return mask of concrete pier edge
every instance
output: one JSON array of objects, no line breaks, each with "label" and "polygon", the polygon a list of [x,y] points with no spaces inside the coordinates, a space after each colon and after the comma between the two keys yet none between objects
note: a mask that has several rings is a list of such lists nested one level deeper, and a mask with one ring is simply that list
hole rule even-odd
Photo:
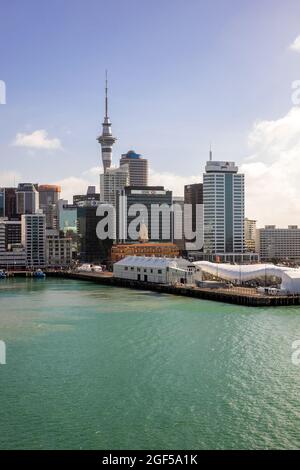
[{"label": "concrete pier edge", "polygon": [[152,283],[142,281],[123,279],[103,274],[66,272],[50,272],[45,271],[48,277],[58,277],[66,279],[84,280],[114,287],[120,287],[138,290],[146,290],[161,293],[184,296],[200,299],[253,307],[268,307],[283,306],[300,305],[300,295],[294,296],[270,296],[266,295],[256,296],[239,294],[228,292],[218,292],[218,290],[196,288],[181,286],[176,286]]}]

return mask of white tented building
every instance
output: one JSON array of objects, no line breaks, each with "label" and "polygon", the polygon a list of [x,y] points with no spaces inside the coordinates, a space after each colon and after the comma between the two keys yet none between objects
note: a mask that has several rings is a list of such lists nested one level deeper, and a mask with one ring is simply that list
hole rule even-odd
[{"label": "white tented building", "polygon": [[200,280],[201,276],[201,269],[184,259],[180,258],[165,258],[155,257],[129,256],[115,263],[113,267],[114,276],[120,278],[148,282],[166,284],[172,284],[179,283],[193,285],[196,278]]},{"label": "white tented building", "polygon": [[261,264],[239,265],[234,265],[218,263],[213,263],[205,261],[201,261],[193,263],[200,268],[202,272],[210,274],[227,281],[237,281],[240,283],[246,281],[262,278],[269,276],[280,278],[281,282],[280,291],[283,293],[300,295],[300,268],[292,268],[285,266],[276,265],[269,263]]},{"label": "white tented building", "polygon": [[299,268],[297,269],[291,269],[282,273],[282,277],[281,290],[284,291],[289,294],[294,294],[299,295],[300,293],[300,270]]}]

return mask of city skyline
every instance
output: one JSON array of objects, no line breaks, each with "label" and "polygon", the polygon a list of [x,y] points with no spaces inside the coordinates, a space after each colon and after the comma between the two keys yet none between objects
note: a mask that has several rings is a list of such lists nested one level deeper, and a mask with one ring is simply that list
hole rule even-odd
[{"label": "city skyline", "polygon": [[0,451],[8,462],[16,460],[14,452],[31,462],[34,450],[56,463],[75,456],[77,463],[103,465],[196,465],[215,460],[215,451],[244,452],[300,449],[299,417],[300,351],[300,0],[277,0],[0,0],[0,309],[1,434]]},{"label": "city skyline", "polygon": [[[297,14],[300,8],[295,1],[287,2],[291,8],[283,7],[279,2],[267,1],[251,6],[236,6],[233,16],[233,2],[227,2],[227,7],[218,4],[218,11],[230,16],[229,26],[222,28],[221,13],[213,23],[216,1],[209,6],[192,1],[189,9],[184,9],[184,2],[175,1],[172,9],[153,4],[139,10],[137,2],[132,1],[125,17],[128,21],[124,30],[124,45],[109,35],[108,25],[99,26],[92,17],[105,3],[91,1],[88,12],[78,2],[65,24],[69,3],[60,6],[56,1],[47,8],[46,34],[58,27],[58,39],[69,38],[59,51],[57,42],[47,46],[48,61],[40,54],[42,45],[33,44],[34,35],[20,43],[27,27],[21,27],[14,39],[9,36],[9,27],[20,24],[24,14],[28,25],[34,25],[37,35],[45,18],[39,10],[34,11],[35,1],[29,1],[25,12],[17,9],[18,1],[12,5],[4,2],[3,10],[8,20],[0,34],[3,43],[7,38],[0,78],[7,84],[7,104],[0,107],[0,147],[1,163],[0,186],[8,186],[24,181],[61,184],[63,197],[86,190],[88,185],[99,185],[100,160],[99,145],[96,140],[103,117],[104,71],[108,67],[110,80],[110,116],[113,122],[114,134],[118,139],[114,147],[113,164],[117,164],[120,156],[132,148],[150,161],[150,184],[162,184],[177,196],[183,195],[184,185],[201,182],[210,142],[215,160],[236,161],[246,177],[246,217],[257,219],[259,227],[272,222],[282,226],[300,222],[300,213],[297,202],[299,196],[297,159],[300,148],[300,108],[292,104],[292,83],[300,77]],[[121,26],[123,8],[120,1],[104,7],[108,14],[118,11],[116,23]],[[87,35],[78,42],[75,34],[81,13],[85,19],[80,26]],[[157,37],[145,26],[147,13],[155,22]],[[93,64],[97,44],[101,52],[101,60]],[[127,62],[122,56],[130,46],[132,61]],[[35,73],[42,68],[47,72],[37,81]],[[173,40],[172,47],[164,29],[166,24]],[[12,65],[8,58],[13,51],[18,56]],[[71,51],[71,37],[80,47]],[[68,60],[72,74],[62,61],[65,56]],[[279,21],[282,29],[280,39],[276,34]],[[137,22],[129,15],[135,7]],[[178,71],[176,54],[180,54],[180,67]],[[24,58],[28,57],[28,67],[24,68]],[[151,64],[145,64],[147,57],[153,58]],[[261,15],[261,20],[256,19],[257,8]],[[150,65],[154,74],[149,81]],[[67,27],[64,32],[60,27],[61,23]],[[276,212],[269,209],[276,203]],[[233,40],[239,34],[239,44]],[[82,60],[85,68],[79,67]]]}]

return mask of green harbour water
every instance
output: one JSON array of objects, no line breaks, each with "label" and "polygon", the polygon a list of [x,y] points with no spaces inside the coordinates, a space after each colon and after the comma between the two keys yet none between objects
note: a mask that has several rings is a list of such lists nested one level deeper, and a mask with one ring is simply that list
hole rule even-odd
[{"label": "green harbour water", "polygon": [[7,350],[6,365],[0,365],[0,449],[280,449],[300,448],[300,366],[292,365],[292,342],[300,338],[300,307],[252,308],[169,295],[104,286],[82,281],[54,279],[37,280],[23,279],[0,280],[0,340],[5,341]]}]

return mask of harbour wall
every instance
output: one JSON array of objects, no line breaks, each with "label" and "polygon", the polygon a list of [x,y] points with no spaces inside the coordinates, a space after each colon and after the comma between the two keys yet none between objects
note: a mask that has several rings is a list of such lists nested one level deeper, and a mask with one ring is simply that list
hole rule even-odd
[{"label": "harbour wall", "polygon": [[128,288],[138,290],[148,290],[156,292],[184,296],[201,299],[241,305],[255,307],[268,307],[296,305],[300,305],[300,295],[291,296],[283,295],[258,295],[233,292],[216,289],[200,288],[185,286],[177,286],[152,283],[142,281],[123,279],[114,277],[110,274],[62,272],[47,272],[47,276],[54,277],[59,277],[69,279],[74,279],[93,282],[104,285]]}]

